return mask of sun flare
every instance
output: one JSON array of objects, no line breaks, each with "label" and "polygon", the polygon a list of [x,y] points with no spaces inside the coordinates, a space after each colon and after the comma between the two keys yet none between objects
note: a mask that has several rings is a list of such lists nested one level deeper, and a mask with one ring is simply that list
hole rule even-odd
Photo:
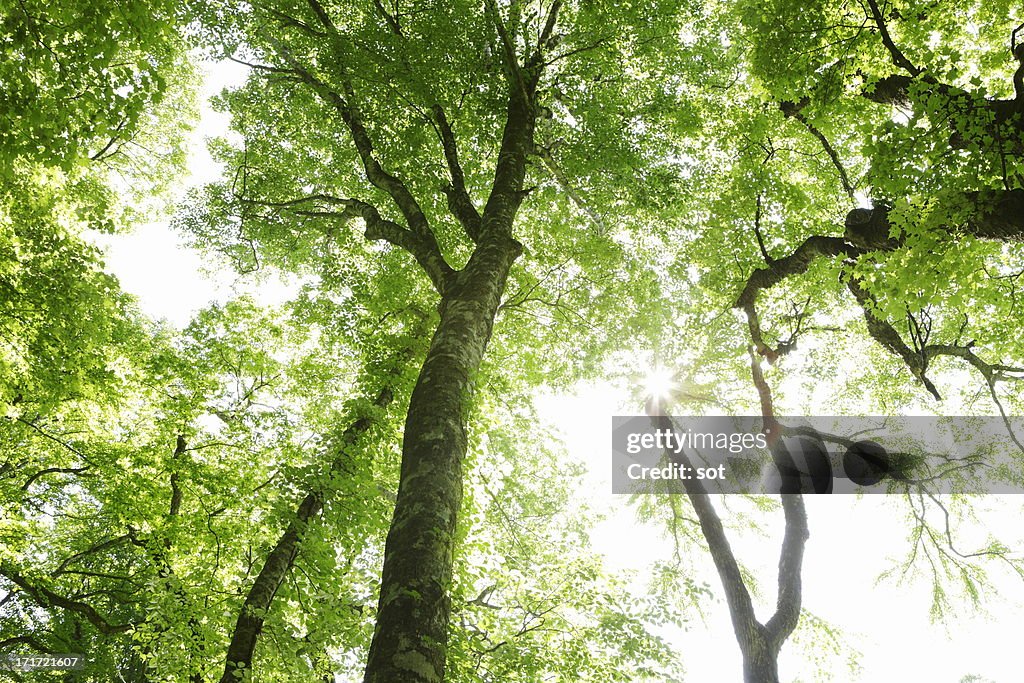
[{"label": "sun flare", "polygon": [[667,398],[675,387],[675,382],[672,374],[668,369],[656,367],[650,370],[644,379],[644,387],[646,395],[653,398]]}]

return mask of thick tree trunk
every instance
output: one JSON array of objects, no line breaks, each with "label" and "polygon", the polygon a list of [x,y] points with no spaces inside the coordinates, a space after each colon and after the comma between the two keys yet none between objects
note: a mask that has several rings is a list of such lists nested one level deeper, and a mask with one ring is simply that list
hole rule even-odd
[{"label": "thick tree trunk", "polygon": [[779,683],[776,657],[766,652],[757,657],[744,657],[744,683]]},{"label": "thick tree trunk", "polygon": [[765,629],[759,623],[753,626],[754,632],[746,635],[746,646],[742,651],[744,683],[779,683],[777,660],[777,652],[770,647]]},{"label": "thick tree trunk", "polygon": [[437,683],[443,681],[450,609],[448,593],[452,577],[452,560],[457,517],[462,497],[462,466],[467,446],[465,423],[466,404],[473,377],[481,363],[510,267],[521,251],[520,244],[506,237],[493,237],[480,244],[466,268],[455,276],[439,307],[441,316],[412,396],[405,426],[400,484],[393,519],[386,544],[376,628],[370,649],[364,683]]},{"label": "thick tree trunk", "polygon": [[[522,251],[522,245],[511,237],[513,225],[522,200],[527,158],[533,147],[536,113],[533,100],[543,63],[541,51],[536,53],[524,68],[517,65],[511,44],[506,42],[510,81],[508,108],[491,191],[478,225],[464,205],[458,216],[477,245],[465,269],[444,275],[439,321],[411,398],[405,427],[399,489],[393,519],[386,543],[377,618],[363,683],[442,683],[445,671],[455,530],[462,499],[462,467],[467,445],[465,425],[468,394],[483,358],[510,269]],[[461,178],[450,134],[442,140],[455,183]],[[552,27],[561,2],[553,2],[545,32]]]}]

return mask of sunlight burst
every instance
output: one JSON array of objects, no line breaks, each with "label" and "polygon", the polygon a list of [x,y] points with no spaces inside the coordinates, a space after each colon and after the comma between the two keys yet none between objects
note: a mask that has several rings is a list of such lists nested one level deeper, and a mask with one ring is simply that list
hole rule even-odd
[{"label": "sunlight burst", "polygon": [[647,375],[644,380],[644,386],[646,394],[650,397],[655,398],[667,398],[675,386],[673,375],[668,369],[655,367]]}]

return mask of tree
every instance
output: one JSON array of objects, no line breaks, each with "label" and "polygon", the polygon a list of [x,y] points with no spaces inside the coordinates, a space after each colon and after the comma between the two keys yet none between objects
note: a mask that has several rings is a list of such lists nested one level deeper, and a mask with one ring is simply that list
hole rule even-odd
[{"label": "tree", "polygon": [[[627,588],[588,553],[583,515],[561,506],[571,483],[537,476],[555,457],[528,411],[537,384],[567,385],[644,346],[658,362],[679,365],[695,410],[759,411],[769,428],[785,434],[785,415],[822,406],[786,380],[841,375],[843,353],[862,359],[832,406],[893,412],[956,389],[947,371],[960,365],[980,375],[993,409],[1007,416],[1020,404],[1021,350],[1014,327],[1021,238],[1021,49],[996,47],[1016,27],[1007,2],[968,5],[752,3],[692,6],[655,2],[325,3],[228,1],[188,5],[128,4],[117,14],[83,3],[51,8],[21,3],[3,16],[4,77],[15,123],[1,135],[2,309],[3,492],[0,648],[99,652],[83,675],[96,680],[308,680],[361,671],[365,681],[501,680],[513,677],[620,680],[677,676],[673,652],[650,631],[707,593],[685,576],[672,589],[681,602],[628,604]],[[246,298],[209,307],[181,334],[141,320],[80,237],[88,227],[109,230],[138,219],[181,159],[179,120],[189,101],[182,26],[212,53],[250,66],[248,83],[219,97],[237,136],[213,143],[225,177],[192,198],[177,219],[202,248],[224,252],[241,272],[280,270],[306,282],[297,299],[275,311]],[[777,655],[800,624],[802,552],[810,528],[799,492],[786,490],[775,615],[758,621],[749,577],[725,537],[730,520],[704,491],[686,489],[699,531],[680,532],[688,512],[677,497],[666,506],[676,538],[707,546],[723,584],[748,681],[779,681]],[[953,506],[923,488],[907,489],[910,531],[941,585],[952,574],[975,596],[983,558],[1010,559],[1000,543],[961,552],[951,536]],[[785,466],[785,443],[774,441],[771,456]]]},{"label": "tree", "polygon": [[[654,6],[618,12],[609,7],[551,3],[538,13],[520,6],[457,4],[409,10],[376,2],[341,8],[312,1],[300,6],[229,5],[205,13],[226,56],[250,65],[255,75],[246,88],[225,97],[245,146],[223,152],[236,178],[208,193],[210,210],[188,224],[203,239],[229,250],[251,269],[268,260],[285,267],[307,269],[333,259],[335,244],[352,250],[351,220],[362,222],[365,238],[403,250],[418,263],[439,302],[437,323],[408,408],[403,437],[402,473],[384,559],[377,620],[365,681],[443,679],[455,534],[461,499],[469,401],[512,267],[524,248],[513,232],[521,206],[533,190],[526,184],[529,162],[538,152],[537,129],[554,108],[580,108],[561,117],[566,131],[582,122],[601,132],[618,121],[601,118],[610,86],[592,87],[602,69],[617,75],[613,86],[622,87],[620,55],[654,65],[660,44],[670,45],[676,13]],[[536,233],[562,241],[557,220],[540,221]],[[421,281],[411,280],[402,285],[411,296],[423,297]],[[551,167],[561,168],[548,149]]]},{"label": "tree", "polygon": [[[42,409],[69,396],[96,389],[109,379],[104,368],[109,349],[125,336],[126,301],[117,295],[114,281],[100,270],[97,250],[82,238],[89,230],[108,232],[124,227],[131,206],[136,218],[146,213],[144,203],[159,203],[164,176],[174,176],[185,162],[179,145],[192,111],[192,72],[183,61],[184,44],[172,3],[128,2],[117,12],[106,12],[101,4],[82,2],[53,4],[19,2],[4,4],[0,28],[4,39],[0,54],[3,107],[8,124],[0,132],[0,298],[4,343],[0,358],[0,399],[6,404],[28,402]],[[118,184],[126,196],[147,197],[146,202],[118,200]]]}]

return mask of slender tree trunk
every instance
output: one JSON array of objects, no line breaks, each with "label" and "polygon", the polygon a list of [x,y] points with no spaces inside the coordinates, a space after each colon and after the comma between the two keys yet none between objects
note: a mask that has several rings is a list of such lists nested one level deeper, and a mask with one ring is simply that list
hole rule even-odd
[{"label": "slender tree trunk", "polygon": [[[267,555],[263,566],[247,594],[239,613],[226,654],[225,669],[220,679],[221,683],[234,683],[253,669],[253,655],[267,615],[273,604],[276,594],[292,567],[299,552],[307,529],[333,495],[332,491],[317,483],[306,495],[296,508],[294,517]],[[363,415],[356,418],[342,433],[329,466],[330,474],[343,476],[351,474],[351,457],[348,452],[351,447],[355,446],[377,422],[372,416]],[[385,385],[380,388],[373,402],[377,408],[384,409],[392,403],[395,393],[394,383],[414,354],[414,348],[404,348],[395,352],[387,363]]]},{"label": "slender tree trunk", "polygon": [[[695,479],[686,479],[680,482],[694,510],[723,587],[734,631],[743,661],[744,683],[779,683],[777,656],[782,646],[798,624],[802,602],[802,588],[801,575],[804,552],[809,533],[806,512],[798,484],[790,478],[784,480],[781,498],[785,521],[785,528],[778,568],[778,592],[775,612],[764,624],[757,619],[750,594],[718,513],[702,482]],[[763,376],[757,352],[750,348],[752,378],[760,399],[765,432],[774,463],[782,471],[797,471],[785,443],[780,440],[781,430],[775,418],[770,389]],[[649,412],[653,426],[659,429],[674,430],[673,422],[665,413],[665,406],[655,402]],[[686,452],[666,451],[667,457],[688,467],[693,467]],[[746,290],[740,298],[741,306],[747,296]],[[802,267],[794,259],[794,267]]]},{"label": "slender tree trunk", "polygon": [[458,273],[440,305],[440,319],[412,396],[405,426],[400,484],[393,519],[386,543],[377,621],[364,678],[365,683],[439,683],[444,677],[450,606],[448,592],[451,583],[455,530],[462,497],[462,468],[467,446],[465,423],[467,399],[473,377],[481,363],[510,268],[522,247],[511,238],[494,236],[479,245],[466,268]]}]

